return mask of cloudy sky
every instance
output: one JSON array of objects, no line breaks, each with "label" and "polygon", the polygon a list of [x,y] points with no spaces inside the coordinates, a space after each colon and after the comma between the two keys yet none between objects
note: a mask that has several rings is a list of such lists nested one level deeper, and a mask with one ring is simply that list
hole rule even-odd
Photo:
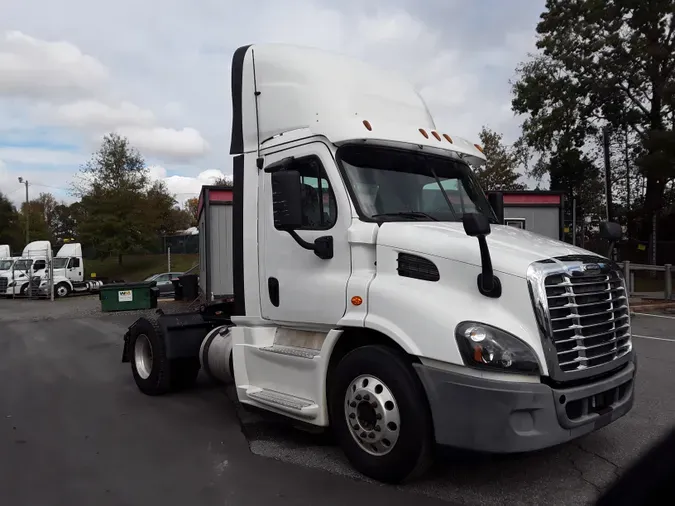
[{"label": "cloudy sky", "polygon": [[475,141],[482,124],[504,133],[507,143],[516,139],[520,122],[510,110],[510,85],[515,66],[534,50],[535,27],[545,0],[252,0],[235,2],[227,0],[100,1],[92,0],[0,0],[0,190],[17,203],[24,196],[18,177],[30,180],[32,195],[48,190],[61,199],[70,200],[67,189],[78,169],[96,149],[103,134],[114,130],[128,137],[144,155],[154,177],[163,178],[181,201],[197,194],[201,185],[221,173],[232,173],[229,155],[230,105],[230,66],[233,50],[242,45],[259,42],[280,42],[308,45],[345,53],[406,75],[420,89],[440,129]]}]

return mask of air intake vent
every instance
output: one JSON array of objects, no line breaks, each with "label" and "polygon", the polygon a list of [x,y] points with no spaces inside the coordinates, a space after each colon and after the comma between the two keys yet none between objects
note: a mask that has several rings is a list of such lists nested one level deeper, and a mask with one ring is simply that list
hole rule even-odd
[{"label": "air intake vent", "polygon": [[398,260],[397,258],[398,266],[397,270],[400,276],[416,279],[430,281],[439,281],[440,277],[439,272],[435,264],[429,260],[418,256],[404,253],[399,253]]}]

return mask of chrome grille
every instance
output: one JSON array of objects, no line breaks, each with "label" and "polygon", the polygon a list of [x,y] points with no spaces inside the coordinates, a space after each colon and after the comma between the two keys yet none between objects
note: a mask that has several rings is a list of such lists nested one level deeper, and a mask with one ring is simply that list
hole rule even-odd
[{"label": "chrome grille", "polygon": [[619,267],[606,259],[590,255],[572,255],[553,259],[542,260],[531,264],[527,274],[530,291],[547,361],[550,376],[557,381],[572,381],[603,374],[623,365],[630,359],[632,348],[629,307],[623,276]]},{"label": "chrome grille", "polygon": [[563,371],[570,371],[588,368],[604,364],[631,351],[629,312],[623,280],[616,270],[605,274],[572,276],[568,274],[558,274],[550,275],[545,278],[545,284],[553,341],[557,354],[559,367]]}]

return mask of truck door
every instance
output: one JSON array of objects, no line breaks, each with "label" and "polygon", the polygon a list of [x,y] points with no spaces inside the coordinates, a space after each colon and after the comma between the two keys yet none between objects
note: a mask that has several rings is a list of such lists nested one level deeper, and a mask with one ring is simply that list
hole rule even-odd
[{"label": "truck door", "polygon": [[305,240],[312,242],[319,237],[329,235],[333,237],[334,250],[333,258],[326,260],[318,258],[314,252],[304,249],[286,232],[277,230],[274,225],[272,200],[271,175],[260,170],[259,201],[259,252],[261,308],[263,318],[278,321],[335,325],[344,315],[346,308],[346,290],[351,271],[350,248],[347,239],[347,231],[351,223],[351,215],[348,197],[331,153],[326,145],[320,142],[313,142],[265,156],[265,166],[291,156],[295,158],[292,169],[300,172],[303,191],[303,216],[305,225],[296,233]]},{"label": "truck door", "polygon": [[67,269],[66,270],[66,276],[71,282],[75,283],[83,281],[83,277],[82,260],[76,257],[71,257],[69,260]]}]

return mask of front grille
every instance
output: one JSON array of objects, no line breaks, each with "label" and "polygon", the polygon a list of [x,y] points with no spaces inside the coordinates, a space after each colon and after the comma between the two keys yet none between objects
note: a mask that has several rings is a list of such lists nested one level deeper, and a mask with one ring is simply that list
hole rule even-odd
[{"label": "front grille", "polygon": [[3,277],[0,277],[0,293],[3,294],[7,292],[8,284],[8,279]]},{"label": "front grille", "polygon": [[566,416],[573,421],[578,420],[593,414],[601,415],[611,410],[612,406],[620,402],[624,401],[631,392],[632,379],[622,384],[600,393],[568,402],[565,405]]},{"label": "front grille", "polygon": [[605,273],[575,276],[566,273],[550,275],[545,278],[545,285],[553,340],[556,350],[560,369],[565,372],[588,368],[604,364],[624,355],[631,350],[629,315],[627,300],[623,281],[616,270]]}]

